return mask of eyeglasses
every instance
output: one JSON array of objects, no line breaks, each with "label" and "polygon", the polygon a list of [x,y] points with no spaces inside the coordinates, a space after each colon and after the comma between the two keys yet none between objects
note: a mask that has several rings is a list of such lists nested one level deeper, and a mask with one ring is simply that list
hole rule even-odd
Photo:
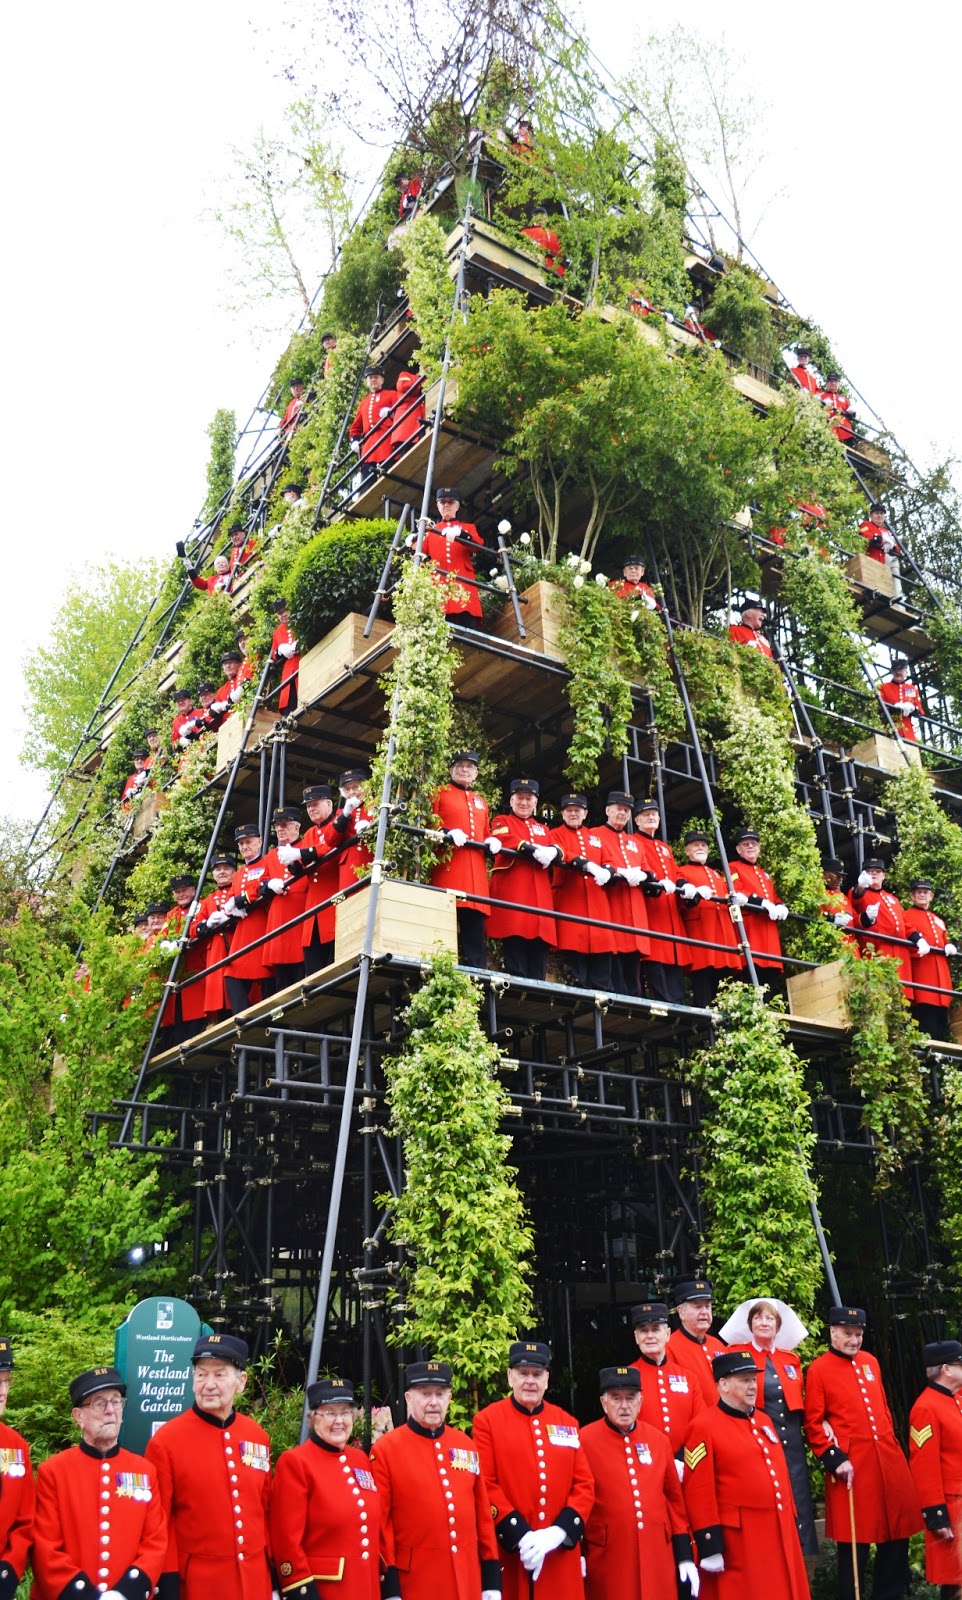
[{"label": "eyeglasses", "polygon": [[83,1408],[88,1409],[98,1415],[104,1415],[110,1410],[118,1410],[122,1411],[125,1405],[125,1398],[120,1397],[116,1398],[99,1398],[84,1402]]},{"label": "eyeglasses", "polygon": [[354,1413],[351,1408],[335,1406],[323,1405],[314,1409],[313,1416],[335,1421],[346,1421],[353,1422]]}]

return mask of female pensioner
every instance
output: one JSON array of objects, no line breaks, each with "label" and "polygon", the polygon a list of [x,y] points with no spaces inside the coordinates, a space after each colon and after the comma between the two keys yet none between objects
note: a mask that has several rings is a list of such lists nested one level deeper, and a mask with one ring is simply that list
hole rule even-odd
[{"label": "female pensioner", "polygon": [[784,1301],[774,1298],[759,1298],[741,1302],[719,1333],[731,1349],[751,1352],[758,1370],[757,1387],[757,1406],[764,1410],[776,1428],[785,1451],[795,1504],[802,1551],[806,1556],[818,1552],[811,1487],[802,1432],[803,1406],[803,1383],[801,1363],[794,1351],[807,1338],[807,1330],[793,1310]]}]

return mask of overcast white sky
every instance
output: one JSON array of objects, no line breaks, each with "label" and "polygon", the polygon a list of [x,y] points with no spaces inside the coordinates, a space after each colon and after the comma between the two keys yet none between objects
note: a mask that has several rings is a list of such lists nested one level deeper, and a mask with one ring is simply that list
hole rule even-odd
[{"label": "overcast white sky", "polygon": [[[8,25],[8,63],[0,121],[4,136],[6,249],[0,265],[5,311],[2,426],[8,449],[0,670],[10,705],[0,757],[0,812],[30,816],[42,805],[43,785],[15,763],[22,728],[20,662],[46,629],[73,571],[110,554],[167,554],[191,526],[203,498],[207,424],[218,406],[232,407],[245,419],[270,373],[275,353],[224,309],[227,247],[205,215],[232,144],[247,145],[258,122],[270,123],[288,96],[264,56],[277,7],[260,0],[173,0],[155,8],[102,0],[74,9],[60,4],[20,9]],[[797,308],[823,324],[854,382],[918,460],[955,450],[960,432],[956,283],[962,241],[957,197],[960,25],[953,7],[841,7],[821,0],[804,8],[672,1],[642,15],[643,25],[662,32],[676,21],[714,37],[723,22],[729,43],[746,56],[761,93],[773,101],[768,140],[770,188],[784,190],[752,244],[763,263]],[[601,58],[620,71],[639,9],[616,1],[591,16],[592,41]]]}]

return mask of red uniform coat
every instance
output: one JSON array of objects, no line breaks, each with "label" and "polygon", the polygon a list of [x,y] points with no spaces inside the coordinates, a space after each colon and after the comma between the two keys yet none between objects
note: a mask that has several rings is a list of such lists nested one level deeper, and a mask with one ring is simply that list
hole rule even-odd
[{"label": "red uniform coat", "polygon": [[[647,885],[646,902],[647,923],[650,930],[680,938],[684,932],[677,893],[651,892],[659,880],[669,880],[677,885],[679,870],[670,847],[662,840],[640,833],[636,836],[643,868],[653,875],[655,882]],[[650,960],[657,962],[687,966],[691,964],[688,949],[685,945],[676,944],[666,939],[651,939]]]},{"label": "red uniform coat", "polygon": [[[538,938],[553,948],[557,945],[556,920],[549,914],[554,905],[550,871],[540,867],[530,854],[508,859],[502,853],[494,858],[489,888],[494,898],[512,902],[519,909],[491,906],[487,927],[488,937],[502,939],[507,937]],[[523,819],[511,812],[498,814],[491,824],[491,834],[500,840],[505,850],[517,851],[524,844],[544,846],[550,843],[549,830],[535,818]]]},{"label": "red uniform coat", "polygon": [[829,413],[830,424],[838,439],[845,444],[854,437],[854,430],[851,421],[846,414],[849,410],[851,403],[849,397],[842,394],[824,391],[818,396]]},{"label": "red uniform coat", "polygon": [[242,919],[231,918],[230,945],[231,962],[223,971],[225,976],[245,980],[263,979],[269,972],[266,960],[266,945],[261,945],[246,955],[246,947],[266,933],[269,908],[269,901],[259,899],[260,891],[268,876],[265,858],[261,856],[251,863],[242,865],[234,875],[230,891],[237,905],[246,908],[248,915]]},{"label": "red uniform coat", "polygon": [[360,461],[364,463],[384,461],[391,453],[391,413],[397,398],[396,391],[383,388],[376,393],[369,393],[361,402],[348,432],[352,441],[360,441]]},{"label": "red uniform coat", "polygon": [[[638,1420],[662,1432],[667,1438],[673,1453],[680,1454],[689,1425],[705,1404],[701,1381],[688,1369],[681,1366],[672,1354],[667,1352],[660,1365],[642,1356],[631,1365],[641,1373],[642,1403]],[[712,1404],[717,1397],[716,1391],[712,1398]]]},{"label": "red uniform coat", "polygon": [[[606,925],[610,916],[606,891],[595,882],[594,878],[580,870],[560,865],[552,869],[552,886],[556,911],[591,919],[587,922],[575,923],[559,919],[556,924],[558,948],[589,953],[612,952],[616,947],[614,934]],[[563,823],[548,833],[548,843],[560,847],[564,861],[571,861],[579,857],[603,865],[601,834],[599,830],[585,825],[572,829]]]},{"label": "red uniform coat", "polygon": [[224,552],[229,555],[229,576],[232,581],[237,575],[253,558],[257,551],[257,542],[252,534],[242,546],[231,545],[229,552]]},{"label": "red uniform coat", "polygon": [[[602,861],[612,870],[613,876],[603,893],[607,896],[607,920],[645,931],[648,926],[645,894],[641,887],[634,887],[616,874],[619,867],[636,867],[647,873],[637,835],[618,830],[605,823],[599,830],[602,842]],[[658,957],[651,944],[641,931],[634,934],[614,931],[612,935],[616,951],[635,952],[645,959]]]},{"label": "red uniform coat", "polygon": [[[190,985],[180,993],[181,1017],[186,1022],[206,1019],[205,986],[199,981]],[[187,947],[182,957],[178,972],[179,979],[202,972],[207,964],[207,953],[202,945]],[[159,937],[168,940],[178,940],[185,935],[185,914],[179,906],[174,906],[168,913],[164,927]],[[171,995],[167,1000],[162,1017],[162,1025],[171,1026],[175,1023],[175,996]]]},{"label": "red uniform coat", "polygon": [[791,369],[793,375],[801,388],[812,394],[819,395],[820,389],[818,380],[810,370],[801,366],[797,366]]},{"label": "red uniform coat", "polygon": [[[479,546],[483,542],[475,525],[451,519],[440,519],[425,534],[422,548],[425,555],[440,572],[474,580],[475,572],[473,557],[461,540],[468,540]],[[445,598],[444,609],[447,616],[466,613],[478,618],[483,615],[478,587],[472,582],[467,584],[451,583]]]},{"label": "red uniform coat", "polygon": [[252,1419],[236,1412],[224,1425],[192,1409],[165,1423],[147,1444],[147,1458],[158,1474],[161,1500],[167,1513],[169,1538],[163,1572],[180,1574],[179,1600],[270,1600],[272,1589],[268,1519],[271,1490],[269,1435]]},{"label": "red uniform coat", "polygon": [[884,546],[882,537],[883,533],[890,534],[890,530],[869,520],[861,522],[858,530],[868,543],[867,555],[883,565],[887,558],[887,553],[896,553],[898,549],[898,544],[893,545],[891,552],[887,552]]},{"label": "red uniform coat", "polygon": [[[938,1384],[930,1383],[914,1403],[910,1413],[909,1463],[925,1522],[925,1575],[930,1584],[962,1586],[962,1400]],[[951,1529],[953,1538],[951,1542],[935,1536],[938,1529]]]},{"label": "red uniform coat", "polygon": [[299,414],[305,404],[305,398],[303,394],[299,396],[292,396],[284,412],[280,426],[280,432],[282,436],[286,436],[293,431],[297,423]]},{"label": "red uniform coat", "polygon": [[[198,940],[198,947],[204,952],[204,968],[211,967],[228,954],[228,934],[232,926],[230,921],[219,928],[208,930],[207,923],[212,911],[221,910],[231,894],[231,888],[214,889],[200,901],[198,912],[190,926],[190,937]],[[215,1015],[228,1008],[224,983],[225,967],[209,974],[205,981],[196,985],[203,997],[204,1010],[207,1015]]]},{"label": "red uniform coat", "polygon": [[462,1431],[446,1426],[433,1434],[410,1423],[383,1435],[374,1446],[370,1459],[381,1508],[381,1558],[387,1570],[382,1590],[386,1600],[402,1594],[404,1600],[477,1600],[482,1587],[497,1587],[497,1545],[477,1447]]},{"label": "red uniform coat", "polygon": [[[338,858],[338,887],[340,891],[357,884],[359,880],[358,869],[368,870],[373,861],[373,855],[364,840],[369,837],[373,840],[377,817],[363,802],[349,817],[342,810],[337,812],[332,820],[333,831],[338,842],[347,841]],[[370,825],[358,836],[356,827],[358,820]]]},{"label": "red uniform coat", "polygon": [[6,1600],[12,1596],[26,1569],[34,1534],[36,1489],[28,1442],[15,1430],[0,1420],[0,1594]]},{"label": "red uniform coat", "polygon": [[[782,970],[780,937],[777,925],[760,906],[755,910],[751,904],[742,908],[744,923],[754,963],[759,968],[767,967]],[[751,898],[766,899],[773,904],[782,904],[771,876],[757,865],[752,865],[738,858],[733,858],[730,863],[730,872],[735,891]]]},{"label": "red uniform coat", "polygon": [[229,570],[227,573],[219,573],[215,572],[206,577],[202,577],[196,574],[191,574],[190,581],[193,587],[209,594],[224,592],[229,592],[231,584],[231,574]]},{"label": "red uniform coat", "polygon": [[712,1373],[712,1357],[728,1348],[724,1342],[710,1332],[703,1343],[679,1326],[671,1334],[668,1342],[667,1353],[682,1369],[692,1375],[698,1384],[704,1401],[710,1406],[714,1406],[718,1399],[718,1392]]},{"label": "red uniform coat", "polygon": [[[124,1589],[139,1600],[148,1600],[162,1571],[168,1533],[156,1468],[141,1456],[117,1447],[104,1458],[81,1443],[47,1459],[38,1467],[36,1511],[33,1543],[31,1600],[59,1600],[65,1593],[79,1600],[93,1600],[125,1579]],[[3,1497],[7,1493],[7,1478],[3,1480]]]},{"label": "red uniform coat", "polygon": [[766,658],[773,659],[773,654],[770,642],[761,631],[741,624],[734,624],[729,626],[728,637],[732,641],[753,649]]},{"label": "red uniform coat", "polygon": [[557,234],[552,230],[537,226],[531,226],[521,230],[522,234],[528,238],[544,252],[544,269],[559,276],[565,276],[565,267],[559,259],[561,252],[561,243]]},{"label": "red uniform coat", "polygon": [[277,702],[278,711],[285,711],[296,705],[297,697],[297,675],[299,667],[299,653],[288,657],[281,657],[278,648],[282,645],[297,644],[296,637],[286,623],[280,622],[274,630],[272,637],[271,658],[273,662],[282,661],[281,684]]},{"label": "red uniform coat", "polygon": [[[861,947],[873,946],[879,954],[896,959],[900,964],[900,975],[905,984],[911,979],[911,953],[906,946],[892,943],[892,938],[905,939],[906,931],[903,908],[897,898],[886,890],[863,889],[856,885],[850,893],[850,901],[855,917],[854,925],[868,930],[867,936],[859,937]],[[876,903],[879,907],[876,921],[871,924],[863,921],[866,909]]]},{"label": "red uniform coat", "polygon": [[370,1462],[361,1450],[349,1446],[341,1451],[311,1436],[302,1444],[281,1454],[277,1464],[270,1506],[271,1545],[282,1594],[298,1593],[296,1600],[316,1600],[317,1595],[346,1600],[379,1600],[380,1505]]},{"label": "red uniform coat", "polygon": [[[339,891],[339,855],[331,855],[329,861],[321,859],[334,849],[341,836],[335,828],[333,816],[319,828],[313,825],[306,831],[301,841],[301,849],[314,852],[306,872],[307,889],[304,909],[321,905]],[[316,927],[319,943],[333,942],[335,935],[335,906],[329,905],[301,925],[302,948],[306,948],[311,942]]]},{"label": "red uniform coat", "polygon": [[425,419],[425,407],[423,397],[423,378],[414,372],[402,371],[397,380],[397,403],[394,414],[394,423],[391,433],[391,446],[393,452],[419,434]]},{"label": "red uniform coat", "polygon": [[[463,847],[450,846],[450,858],[433,868],[431,876],[432,885],[439,888],[464,891],[470,898],[461,904],[486,916],[489,914],[488,897],[487,852],[467,845]],[[445,829],[459,828],[477,845],[491,835],[487,802],[477,791],[451,783],[436,793],[433,799],[434,810]]]},{"label": "red uniform coat", "polygon": [[910,905],[902,912],[907,936],[917,931],[932,947],[930,954],[923,956],[910,954],[911,976],[917,983],[934,986],[929,989],[906,989],[906,996],[909,1001],[929,1005],[949,1006],[954,998],[949,991],[942,994],[933,992],[934,988],[951,991],[952,979],[947,958],[941,953],[948,939],[946,925],[942,918],[931,912]]},{"label": "red uniform coat", "polygon": [[631,583],[624,579],[610,581],[608,587],[620,597],[627,599],[637,597],[649,603],[651,607],[657,607],[657,599],[651,586],[643,581]]},{"label": "red uniform coat", "polygon": [[671,1448],[661,1433],[638,1421],[630,1433],[622,1433],[604,1417],[581,1430],[583,1448],[594,1479],[595,1500],[585,1526],[586,1600],[665,1600],[676,1593],[676,1568],[678,1561],[693,1559],[686,1514]]},{"label": "red uniform coat", "polygon": [[721,1552],[726,1566],[721,1574],[702,1573],[701,1600],[748,1600],[763,1596],[768,1600],[808,1600],[809,1586],[797,1528],[795,1507],[784,1450],[769,1417],[757,1409],[749,1416],[719,1403],[703,1411],[691,1425],[685,1444],[684,1497],[700,1560]]},{"label": "red uniform coat", "polygon": [[[830,1349],[811,1362],[806,1375],[805,1432],[816,1459],[825,1466],[826,1537],[848,1544],[851,1540],[847,1489],[833,1474],[833,1468],[848,1458],[855,1467],[854,1492],[856,1542],[875,1543],[907,1538],[922,1526],[918,1499],[902,1448],[896,1438],[877,1359],[863,1350],[853,1359]],[[833,1427],[838,1446],[829,1445],[821,1425],[825,1420]]]},{"label": "red uniform coat", "polygon": [[[917,686],[909,681],[901,684],[891,681],[884,681],[879,687],[879,697],[890,709],[890,713],[897,732],[903,739],[917,741],[918,735],[915,725],[915,717],[925,715],[925,709]],[[913,708],[907,713],[894,710],[896,706],[905,704]]]},{"label": "red uniform coat", "polygon": [[770,1359],[775,1367],[783,1392],[787,1409],[791,1411],[802,1412],[804,1408],[804,1385],[801,1365],[795,1353],[781,1349],[761,1350],[752,1344],[736,1344],[727,1347],[733,1351],[744,1351],[752,1355],[758,1372],[757,1387],[757,1405],[759,1410],[763,1410],[763,1396],[766,1360]]},{"label": "red uniform coat", "polygon": [[185,725],[200,719],[204,716],[203,708],[197,707],[184,712],[177,713],[172,720],[171,731],[171,747],[177,749],[184,732]]},{"label": "red uniform coat", "polygon": [[593,1476],[581,1443],[576,1419],[552,1403],[544,1403],[530,1413],[509,1397],[485,1408],[475,1417],[472,1429],[490,1499],[490,1507],[502,1553],[502,1600],[530,1600],[531,1583],[516,1551],[524,1533],[557,1525],[566,1530],[566,1543],[546,1557],[538,1582],[546,1600],[580,1600],[584,1593],[578,1545],[594,1499]]},{"label": "red uniform coat", "polygon": [[721,898],[727,898],[727,885],[722,874],[710,866],[687,861],[678,868],[678,885],[688,882],[695,886],[708,885],[719,899],[704,899],[698,897],[688,903],[679,893],[679,907],[684,930],[689,938],[707,941],[728,947],[720,950],[705,949],[688,945],[687,960],[693,971],[711,967],[738,970],[744,965],[734,927],[726,904],[719,903]]},{"label": "red uniform coat", "polygon": [[120,799],[120,805],[125,810],[129,810],[134,799],[140,797],[150,782],[149,773],[146,768],[139,772],[133,772],[126,780]]},{"label": "red uniform coat", "polygon": [[275,937],[265,946],[263,951],[265,963],[272,968],[281,964],[300,963],[303,959],[303,923],[298,924],[281,932],[277,931],[292,918],[306,909],[307,877],[293,872],[278,861],[276,846],[264,857],[265,879],[282,878],[288,886],[282,894],[271,895],[268,902],[266,931],[275,933]]}]

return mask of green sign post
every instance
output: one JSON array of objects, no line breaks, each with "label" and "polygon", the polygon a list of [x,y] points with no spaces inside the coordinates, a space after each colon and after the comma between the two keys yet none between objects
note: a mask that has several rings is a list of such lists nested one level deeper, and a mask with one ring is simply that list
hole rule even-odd
[{"label": "green sign post", "polygon": [[196,1310],[185,1301],[175,1298],[155,1297],[138,1303],[115,1333],[115,1363],[124,1378],[128,1391],[120,1442],[126,1448],[141,1454],[152,1435],[162,1423],[182,1413],[191,1403],[191,1355],[197,1339],[210,1328],[202,1324]]}]

